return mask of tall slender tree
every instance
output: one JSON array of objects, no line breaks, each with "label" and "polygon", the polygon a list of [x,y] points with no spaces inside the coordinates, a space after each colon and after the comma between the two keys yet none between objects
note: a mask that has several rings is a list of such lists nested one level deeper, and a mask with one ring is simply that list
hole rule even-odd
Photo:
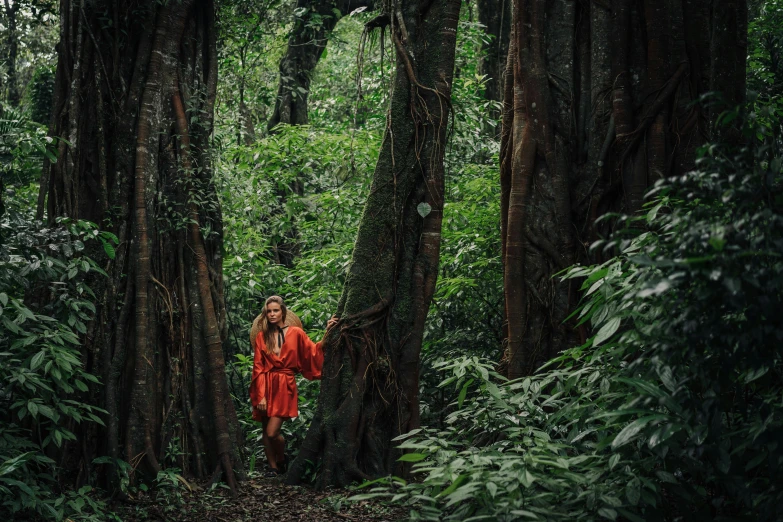
[{"label": "tall slender tree", "polygon": [[498,102],[502,101],[503,93],[503,81],[510,37],[512,4],[512,0],[480,0],[477,4],[479,21],[485,26],[487,34],[492,39],[483,46],[483,54],[480,66],[481,73],[487,76],[485,91],[486,99]]},{"label": "tall slender tree", "polygon": [[92,400],[107,409],[106,428],[82,428],[79,438],[84,444],[70,448],[88,471],[95,456],[104,455],[131,462],[138,471],[154,473],[165,465],[166,449],[172,443],[182,450],[175,463],[186,475],[222,477],[235,490],[237,472],[242,472],[237,421],[225,378],[222,342],[225,337],[220,210],[210,181],[209,146],[217,79],[217,65],[213,2],[186,0],[164,3],[149,0],[80,2],[63,0],[60,5],[60,37],[51,133],[59,138],[59,161],[47,167],[39,196],[39,214],[45,209],[51,223],[60,216],[92,220],[120,238],[115,257],[106,266],[109,277],[95,280],[99,305],[96,319],[85,333],[83,357],[86,368],[103,379],[103,390],[91,390]]},{"label": "tall slender tree", "polygon": [[273,114],[268,123],[269,131],[281,123],[300,125],[308,123],[307,103],[312,75],[326,47],[331,33],[341,18],[356,9],[373,6],[373,0],[297,0],[294,24],[290,35],[286,52],[280,63],[280,75],[278,93]]},{"label": "tall slender tree", "polygon": [[353,252],[352,261],[338,308],[339,328],[333,328],[325,341],[326,358],[317,410],[298,457],[286,480],[293,484],[303,479],[307,459],[322,461],[319,486],[344,486],[355,480],[383,475],[393,471],[398,456],[391,439],[419,425],[419,359],[426,316],[437,278],[442,218],[444,181],[443,159],[447,136],[460,0],[403,0],[387,3],[384,13],[369,26],[388,26],[396,52],[396,73],[385,135]]},{"label": "tall slender tree", "polygon": [[574,262],[600,262],[604,254],[599,250],[589,253],[588,248],[611,224],[596,225],[596,219],[608,211],[639,212],[646,190],[660,177],[681,174],[694,166],[695,149],[709,137],[717,113],[694,102],[710,91],[719,92],[730,106],[743,101],[746,51],[747,7],[744,0],[599,1],[574,3],[566,0],[514,0],[512,45],[507,64],[501,157],[502,225],[508,347],[505,360],[509,378],[529,374],[567,345],[584,339],[585,334],[564,322],[578,297],[576,288],[551,276]]},{"label": "tall slender tree", "polygon": [[5,39],[6,51],[4,54],[7,70],[7,90],[6,95],[10,105],[19,106],[20,97],[17,74],[17,65],[19,46],[19,39],[17,18],[21,4],[17,1],[3,0],[3,10],[5,30]]}]

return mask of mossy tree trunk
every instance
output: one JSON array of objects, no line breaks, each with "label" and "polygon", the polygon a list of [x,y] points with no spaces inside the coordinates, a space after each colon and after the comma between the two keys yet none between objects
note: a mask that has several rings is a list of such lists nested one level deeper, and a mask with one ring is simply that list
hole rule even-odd
[{"label": "mossy tree trunk", "polygon": [[208,154],[217,81],[217,66],[213,2],[186,0],[164,3],[142,0],[131,3],[104,0],[88,3],[64,0],[60,4],[60,38],[51,134],[60,137],[58,163],[48,166],[39,200],[50,222],[61,216],[91,220],[119,237],[115,257],[105,265],[109,278],[96,277],[93,283],[99,303],[97,317],[84,335],[83,359],[87,370],[101,377],[104,386],[90,391],[92,401],[107,410],[106,427],[78,427],[81,445],[69,448],[71,457],[80,459],[80,483],[92,472],[92,459],[104,455],[130,462],[139,474],[153,477],[160,468],[175,465],[186,476],[222,478],[235,490],[237,472],[242,473],[238,423],[225,378],[222,344],[226,334],[221,259],[222,226],[220,210],[211,180]]},{"label": "mossy tree trunk", "polygon": [[391,439],[419,426],[418,382],[420,353],[424,324],[436,281],[440,246],[444,182],[443,159],[447,136],[460,0],[404,0],[389,4],[387,12],[371,23],[371,27],[387,25],[396,49],[396,71],[387,128],[355,244],[352,261],[338,308],[340,323],[326,338],[323,377],[316,413],[298,457],[288,475],[289,484],[302,480],[308,460],[322,462],[317,486],[344,486],[356,480],[393,473],[399,453]]},{"label": "mossy tree trunk", "polygon": [[504,361],[509,378],[530,374],[567,346],[585,341],[586,332],[563,322],[578,300],[578,288],[551,276],[574,262],[601,262],[605,255],[600,249],[590,252],[587,247],[610,230],[611,221],[595,224],[598,217],[610,211],[639,213],[647,190],[660,177],[682,174],[694,166],[695,151],[710,135],[716,114],[693,103],[708,91],[720,91],[730,106],[741,102],[744,95],[747,18],[747,6],[744,0],[667,0],[574,2],[566,0],[515,0],[505,96],[501,152],[502,226],[508,347]]}]

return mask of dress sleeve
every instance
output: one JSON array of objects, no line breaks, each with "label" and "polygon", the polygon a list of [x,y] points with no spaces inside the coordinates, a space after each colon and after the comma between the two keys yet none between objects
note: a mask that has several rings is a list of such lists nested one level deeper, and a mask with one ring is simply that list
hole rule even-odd
[{"label": "dress sleeve", "polygon": [[268,369],[264,368],[264,363],[261,351],[263,348],[263,333],[260,331],[255,340],[254,355],[254,360],[251,384],[249,392],[252,406],[256,406],[259,402],[266,394],[266,384]]},{"label": "dress sleeve", "polygon": [[306,379],[311,380],[320,379],[322,371],[324,357],[322,343],[323,341],[315,343],[301,330],[298,345],[298,356],[301,373]]}]

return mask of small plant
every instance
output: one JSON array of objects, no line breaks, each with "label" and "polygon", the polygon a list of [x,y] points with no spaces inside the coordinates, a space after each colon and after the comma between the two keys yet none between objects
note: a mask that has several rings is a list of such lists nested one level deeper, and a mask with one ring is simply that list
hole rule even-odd
[{"label": "small plant", "polygon": [[162,507],[165,512],[169,512],[179,509],[184,503],[184,499],[183,494],[185,489],[189,488],[188,484],[181,475],[181,470],[174,467],[169,467],[158,472],[155,482],[155,496],[156,504]]}]

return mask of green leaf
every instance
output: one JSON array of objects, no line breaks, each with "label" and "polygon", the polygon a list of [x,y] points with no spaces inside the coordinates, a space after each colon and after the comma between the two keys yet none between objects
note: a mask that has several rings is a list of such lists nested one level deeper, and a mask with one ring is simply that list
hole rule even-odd
[{"label": "green leaf", "polygon": [[527,510],[513,510],[512,509],[511,514],[515,515],[522,516],[529,518],[533,520],[540,520],[540,518],[537,514]]},{"label": "green leaf", "polygon": [[0,464],[0,478],[4,475],[10,474],[20,467],[31,458],[35,455],[35,452],[31,451],[16,456],[8,459],[1,463]]},{"label": "green leaf", "polygon": [[657,419],[665,418],[665,415],[652,415],[637,420],[626,426],[616,437],[612,443],[612,448],[616,449],[628,443],[650,422]]},{"label": "green leaf", "polygon": [[0,319],[7,330],[14,334],[19,334],[24,331],[14,322],[9,319],[7,315],[3,315]]},{"label": "green leaf", "polygon": [[408,453],[403,455],[397,460],[401,462],[419,462],[427,458],[426,454],[416,453]]},{"label": "green leaf", "polygon": [[495,498],[497,494],[498,488],[496,484],[492,482],[487,482],[486,485],[487,489],[492,497]]},{"label": "green leaf", "polygon": [[35,493],[32,491],[28,485],[18,480],[4,477],[0,477],[0,481],[17,487],[20,489],[30,497],[36,497]]},{"label": "green leaf", "polygon": [[597,346],[601,344],[615,334],[619,328],[621,323],[621,317],[613,317],[605,324],[601,328],[596,335],[593,341],[593,346]]},{"label": "green leaf", "polygon": [[423,430],[422,428],[418,428],[398,436],[392,439],[394,441],[403,440],[409,438]]},{"label": "green leaf", "polygon": [[520,477],[520,481],[522,485],[528,488],[536,481],[536,478],[529,470],[525,469],[522,473]]},{"label": "green leaf", "polygon": [[678,482],[676,478],[673,474],[670,473],[665,471],[659,470],[660,471],[656,471],[656,474],[661,481],[674,484],[677,484]]},{"label": "green leaf", "polygon": [[665,441],[675,433],[683,429],[683,426],[679,424],[674,424],[670,423],[657,428],[649,438],[648,445],[651,449]]},{"label": "green leaf", "polygon": [[41,364],[46,354],[47,353],[43,350],[39,351],[41,352],[35,353],[37,354],[32,357],[30,364],[30,369],[32,370],[36,370]]},{"label": "green leaf", "polygon": [[638,478],[634,478],[628,482],[625,489],[625,493],[628,500],[633,506],[638,505],[640,499],[641,493],[641,483]]},{"label": "green leaf", "polygon": [[612,470],[616,466],[622,456],[619,453],[615,453],[610,457],[609,462],[609,469]]},{"label": "green leaf", "polygon": [[465,400],[469,386],[474,382],[474,379],[470,378],[462,387],[458,397],[458,405],[459,409],[462,409],[464,400]]},{"label": "green leaf", "polygon": [[430,204],[426,202],[421,202],[417,207],[417,211],[422,218],[426,218],[431,212],[432,208]]},{"label": "green leaf", "polygon": [[53,421],[57,421],[59,417],[57,413],[53,409],[48,406],[44,405],[38,405],[38,412],[42,415],[48,418]]},{"label": "green leaf", "polygon": [[458,487],[468,479],[469,475],[467,474],[460,474],[449,487],[441,492],[439,496],[442,497],[447,496],[454,492]]}]

